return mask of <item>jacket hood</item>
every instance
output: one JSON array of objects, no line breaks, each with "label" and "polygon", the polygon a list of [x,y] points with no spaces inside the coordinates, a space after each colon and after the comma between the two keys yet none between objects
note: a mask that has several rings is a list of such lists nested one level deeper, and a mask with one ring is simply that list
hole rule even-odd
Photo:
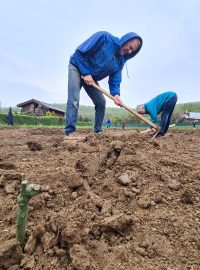
[{"label": "jacket hood", "polygon": [[127,60],[135,56],[140,50],[142,46],[142,44],[143,42],[141,37],[137,34],[133,32],[130,32],[121,37],[121,39],[119,39],[120,46],[122,47],[124,43],[125,43],[133,39],[139,39],[140,41],[140,45],[138,49],[131,54],[127,55],[126,55],[123,57]]}]

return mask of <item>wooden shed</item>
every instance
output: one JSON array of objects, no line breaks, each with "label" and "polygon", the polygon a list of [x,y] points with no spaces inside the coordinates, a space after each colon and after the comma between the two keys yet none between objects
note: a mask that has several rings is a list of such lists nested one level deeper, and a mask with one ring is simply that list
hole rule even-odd
[{"label": "wooden shed", "polygon": [[51,112],[52,113],[56,116],[60,117],[64,117],[65,111],[62,110],[56,106],[49,104],[46,103],[35,99],[31,99],[31,100],[26,101],[16,105],[21,108],[21,113],[30,113],[42,116],[45,116],[47,112]]},{"label": "wooden shed", "polygon": [[194,112],[187,112],[186,110],[186,112],[182,114],[178,117],[177,122],[200,122],[200,113]]}]

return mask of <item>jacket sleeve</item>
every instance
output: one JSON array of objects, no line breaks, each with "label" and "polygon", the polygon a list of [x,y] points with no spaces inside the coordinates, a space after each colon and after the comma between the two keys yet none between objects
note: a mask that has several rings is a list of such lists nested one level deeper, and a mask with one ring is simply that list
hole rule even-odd
[{"label": "jacket sleeve", "polygon": [[150,102],[152,101],[148,102],[144,104],[146,111],[146,113],[150,115],[150,121],[154,123],[155,124],[157,124],[157,111],[155,107],[155,104],[153,104]]},{"label": "jacket sleeve", "polygon": [[76,51],[77,65],[82,75],[91,75],[92,72],[91,71],[89,65],[89,58],[96,52],[101,49],[102,46],[106,40],[109,33],[101,31],[96,33],[89,38],[76,49]]},{"label": "jacket sleeve", "polygon": [[150,118],[151,122],[153,122],[155,124],[157,124],[157,115],[156,111],[152,110],[150,113],[151,120]]},{"label": "jacket sleeve", "polygon": [[112,74],[112,75],[109,76],[109,82],[108,80],[110,92],[112,96],[116,95],[120,95],[120,85],[122,78],[122,70],[121,70],[117,72]]}]

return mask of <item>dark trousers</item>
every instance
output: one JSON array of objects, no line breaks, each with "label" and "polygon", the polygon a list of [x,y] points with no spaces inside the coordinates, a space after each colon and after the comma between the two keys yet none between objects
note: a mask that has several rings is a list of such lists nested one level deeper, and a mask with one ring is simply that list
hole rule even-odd
[{"label": "dark trousers", "polygon": [[177,100],[177,95],[174,95],[164,104],[163,109],[161,116],[160,128],[159,135],[165,135],[168,130],[170,123],[171,116],[175,107]]}]

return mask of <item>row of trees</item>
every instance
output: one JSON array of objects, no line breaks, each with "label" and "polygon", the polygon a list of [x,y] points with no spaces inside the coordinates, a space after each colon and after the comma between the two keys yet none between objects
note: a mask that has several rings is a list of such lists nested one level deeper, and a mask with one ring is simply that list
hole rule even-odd
[{"label": "row of trees", "polygon": [[[117,108],[108,107],[106,110],[105,120],[110,119],[112,123],[118,123],[123,121],[123,120],[130,123],[141,123],[142,121],[135,116],[131,114],[127,113],[127,111],[122,108]],[[175,108],[174,112],[172,116],[172,122],[175,122],[179,115],[186,111],[195,112],[200,112],[200,102],[192,102],[194,103],[177,104]],[[80,105],[78,119],[76,119],[80,122],[90,123],[94,122],[94,107],[92,106],[88,106]],[[12,107],[13,114],[18,114],[21,110],[17,107]],[[8,112],[8,108],[4,108],[0,106],[0,113],[6,113]],[[66,108],[66,104],[55,104],[62,109]],[[54,116],[54,113],[47,112],[45,116]],[[158,116],[158,120],[159,122],[159,118]]]}]

